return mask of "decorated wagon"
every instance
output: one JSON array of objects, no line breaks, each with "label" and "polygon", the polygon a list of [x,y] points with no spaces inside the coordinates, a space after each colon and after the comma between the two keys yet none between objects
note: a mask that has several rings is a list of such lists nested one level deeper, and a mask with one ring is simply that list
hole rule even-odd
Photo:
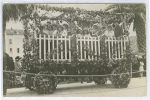
[{"label": "decorated wagon", "polygon": [[[25,29],[24,42],[24,50],[23,65],[24,69],[27,73],[26,75],[25,86],[31,90],[35,90],[39,93],[53,93],[57,86],[57,84],[75,82],[93,82],[93,81],[97,84],[105,84],[108,79],[111,80],[112,84],[117,88],[126,88],[130,81],[131,54],[130,51],[129,39],[127,35],[123,35],[119,37],[108,37],[104,35],[78,35],[81,33],[86,32],[85,30],[87,29],[87,33],[93,32],[93,30],[89,31],[92,25],[97,22],[95,19],[97,19],[99,23],[101,23],[107,27],[109,23],[106,23],[106,19],[100,13],[100,19],[96,16],[91,19],[90,16],[87,16],[90,20],[82,18],[76,17],[78,15],[73,16],[73,13],[69,15],[64,12],[57,17],[51,17],[46,15],[47,13],[40,15],[38,11],[45,10],[41,12],[48,12],[41,7],[37,7],[35,12],[29,12],[22,18],[24,22]],[[55,29],[57,27],[61,26],[62,22],[67,22],[68,26],[66,24],[65,29],[67,26],[67,35],[61,35],[61,28]],[[96,30],[100,30],[99,33],[103,33],[102,30],[104,29],[100,24]],[[120,14],[116,16],[120,16],[121,22],[124,16],[124,15]],[[82,20],[82,28],[77,24]],[[89,21],[89,25],[85,28],[84,25],[86,25]],[[110,15],[105,14],[109,17]],[[69,18],[65,16],[70,16]],[[122,32],[125,33],[125,31]]]}]

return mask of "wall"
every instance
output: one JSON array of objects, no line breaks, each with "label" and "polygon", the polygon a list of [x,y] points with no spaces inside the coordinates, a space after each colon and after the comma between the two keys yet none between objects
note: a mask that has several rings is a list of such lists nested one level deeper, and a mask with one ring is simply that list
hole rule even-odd
[{"label": "wall", "polygon": [[[23,40],[24,36],[19,34],[20,35],[17,34],[13,35],[9,35],[7,34],[5,38],[7,39],[5,39],[6,41],[6,53],[10,54],[8,55],[12,57],[13,57],[14,61],[15,59],[15,57],[18,56],[23,57]],[[9,40],[12,39],[12,44],[9,43]],[[17,48],[19,48],[19,53],[17,52]],[[12,52],[11,53],[10,48],[12,48]]]}]

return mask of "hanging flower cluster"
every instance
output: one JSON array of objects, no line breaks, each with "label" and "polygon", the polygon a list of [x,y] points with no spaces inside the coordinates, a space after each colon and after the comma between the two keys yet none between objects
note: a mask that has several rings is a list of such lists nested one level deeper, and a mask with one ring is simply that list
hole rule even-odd
[{"label": "hanging flower cluster", "polygon": [[34,12],[34,7],[30,7],[32,8],[29,8],[26,14],[22,18],[24,26],[24,44],[23,46],[24,50],[23,65],[23,66],[26,71],[32,72],[35,70],[33,70],[35,66],[39,63],[38,60],[38,44],[35,38],[35,34],[36,35],[42,32],[42,29],[40,21],[41,20],[37,13],[38,12]]}]

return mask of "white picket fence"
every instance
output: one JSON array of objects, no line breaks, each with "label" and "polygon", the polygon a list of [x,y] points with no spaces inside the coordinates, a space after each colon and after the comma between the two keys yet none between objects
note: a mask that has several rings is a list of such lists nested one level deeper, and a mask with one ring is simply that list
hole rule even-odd
[{"label": "white picket fence", "polygon": [[[101,38],[103,37],[89,37],[84,36],[76,37],[77,38],[73,40],[72,38],[74,37],[70,36],[59,36],[41,35],[41,34],[34,37],[36,38],[39,45],[39,59],[43,59],[44,60],[49,59],[57,61],[71,61],[72,57],[72,49],[74,49],[72,45],[75,45],[76,47],[77,48],[73,51],[76,51],[78,55],[78,59],[81,60],[90,60],[99,59],[97,58],[101,57],[101,52],[102,46],[101,44],[102,40]],[[106,52],[108,58],[113,58],[115,57],[117,59],[123,58],[123,56],[127,47],[128,41],[129,43],[128,37],[119,38],[111,37],[105,37],[105,39],[103,42],[105,43],[105,47],[107,48],[105,52]]]}]

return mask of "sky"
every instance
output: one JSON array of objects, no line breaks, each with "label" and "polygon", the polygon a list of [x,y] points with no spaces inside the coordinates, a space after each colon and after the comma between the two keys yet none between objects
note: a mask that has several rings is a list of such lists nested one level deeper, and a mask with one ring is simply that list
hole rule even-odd
[{"label": "sky", "polygon": [[[58,7],[62,7],[62,8],[66,7],[70,7],[83,9],[90,10],[98,10],[102,9],[103,11],[107,6],[108,8],[109,4],[48,4],[48,6]],[[14,21],[10,20],[12,21],[7,22],[6,27],[6,29],[12,29],[10,28],[15,29],[19,29],[23,30],[23,24],[19,21]]]},{"label": "sky", "polygon": [[62,7],[70,7],[83,9],[90,10],[98,10],[102,9],[103,10],[107,7],[109,7],[107,6],[111,4],[52,4],[49,6]]}]

